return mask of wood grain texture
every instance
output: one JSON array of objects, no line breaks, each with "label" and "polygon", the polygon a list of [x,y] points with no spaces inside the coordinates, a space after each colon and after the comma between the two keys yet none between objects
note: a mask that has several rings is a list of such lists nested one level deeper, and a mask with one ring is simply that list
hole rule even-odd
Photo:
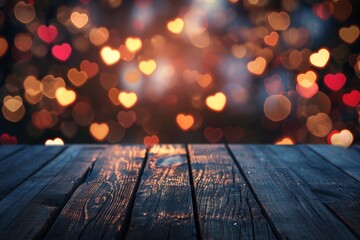
[{"label": "wood grain texture", "polygon": [[25,180],[29,177],[47,164],[55,157],[64,150],[64,147],[55,146],[51,147],[41,146],[30,146],[25,149],[10,156],[5,160],[1,162],[0,175],[0,200],[2,199],[15,188]]},{"label": "wood grain texture", "polygon": [[0,146],[0,161],[1,161],[6,158],[12,154],[13,154],[18,151],[19,151],[25,147],[24,145],[2,145],[4,146]]},{"label": "wood grain texture", "polygon": [[299,177],[298,177],[284,164],[278,160],[278,156],[266,150],[263,146],[245,145],[230,145],[230,148],[250,184],[252,189],[275,228],[278,233],[282,238],[297,239],[357,239],[321,202],[310,190]]},{"label": "wood grain texture", "polygon": [[46,237],[48,239],[61,239],[65,238],[74,239],[113,239],[119,236],[123,230],[123,224],[130,198],[133,193],[146,152],[144,146],[130,146],[110,145],[94,166],[91,172],[83,184],[78,188],[62,211]]},{"label": "wood grain texture", "polygon": [[[71,148],[64,152],[52,162],[26,181],[1,202],[0,239],[23,239],[42,238],[55,220],[57,216],[72,194],[84,179],[96,158],[101,152],[102,148],[84,147],[79,154],[79,147],[69,147]],[[14,200],[12,205],[11,200]]]},{"label": "wood grain texture", "polygon": [[283,162],[297,174],[310,188],[313,193],[343,222],[360,238],[360,183],[322,158],[317,154],[304,145],[300,146],[285,147],[277,146],[270,146],[269,149],[276,154],[277,158]]},{"label": "wood grain texture", "polygon": [[201,234],[204,239],[276,239],[268,222],[261,212],[260,208],[246,184],[233,160],[224,145],[189,145],[189,153],[196,197],[198,211],[200,222]]},{"label": "wood grain texture", "polygon": [[349,148],[349,149],[341,147],[329,145],[308,145],[311,149],[342,170],[359,181],[360,181],[360,153],[353,148]]},{"label": "wood grain texture", "polygon": [[151,149],[147,163],[142,176],[138,191],[136,195],[131,221],[127,235],[127,239],[196,239],[196,234],[195,225],[188,167],[187,163],[186,150],[183,145],[157,145]]}]

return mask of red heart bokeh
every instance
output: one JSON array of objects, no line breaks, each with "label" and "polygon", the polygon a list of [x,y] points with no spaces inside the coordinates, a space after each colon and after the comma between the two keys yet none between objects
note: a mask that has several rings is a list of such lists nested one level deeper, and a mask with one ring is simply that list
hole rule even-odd
[{"label": "red heart bokeh", "polygon": [[98,73],[99,69],[99,67],[97,63],[88,61],[89,60],[85,60],[81,62],[80,67],[81,70],[86,72],[87,76],[89,79],[93,77]]},{"label": "red heart bokeh", "polygon": [[223,136],[223,131],[219,128],[213,128],[207,127],[206,129],[205,127],[204,133],[205,137],[209,142],[214,143],[219,142]]},{"label": "red heart bokeh", "polygon": [[41,25],[38,29],[37,31],[38,35],[44,42],[49,43],[53,42],[56,38],[58,33],[57,28],[55,26],[51,25],[47,27],[46,25]]},{"label": "red heart bokeh", "polygon": [[10,136],[9,134],[5,133],[1,135],[0,138],[0,143],[3,144],[17,144],[17,138],[14,136]]},{"label": "red heart bokeh", "polygon": [[310,87],[305,87],[299,84],[296,85],[296,89],[299,94],[304,98],[306,98],[308,99],[312,97],[317,93],[319,89],[317,83],[315,83]]},{"label": "red heart bokeh", "polygon": [[159,144],[159,138],[155,135],[151,135],[153,136],[146,136],[144,139],[144,144],[148,147],[150,147],[155,144]]},{"label": "red heart bokeh", "polygon": [[67,43],[63,43],[62,45],[55,45],[52,49],[52,53],[54,56],[56,58],[62,61],[66,61],[69,58],[72,51],[72,50],[71,46]]},{"label": "red heart bokeh", "polygon": [[346,79],[345,75],[341,73],[336,73],[338,74],[327,74],[324,79],[324,82],[327,87],[334,91],[337,91],[341,89],[344,85],[346,81]]},{"label": "red heart bokeh", "polygon": [[360,92],[356,90],[353,90],[349,93],[347,93],[342,96],[343,103],[351,107],[356,107],[360,100]]}]

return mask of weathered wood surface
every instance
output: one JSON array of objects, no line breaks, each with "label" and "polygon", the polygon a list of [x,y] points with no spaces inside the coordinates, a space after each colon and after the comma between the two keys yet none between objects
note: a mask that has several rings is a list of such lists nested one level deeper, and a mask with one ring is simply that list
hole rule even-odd
[{"label": "weathered wood surface", "polygon": [[206,239],[274,239],[275,237],[268,222],[262,213],[259,206],[224,145],[189,145],[189,155],[191,166],[198,211],[202,236]]},{"label": "weathered wood surface", "polygon": [[360,146],[353,146],[348,149],[322,145],[291,146],[199,144],[189,145],[157,145],[147,150],[143,145],[98,145],[70,145],[54,147],[21,145],[0,147],[0,239],[198,239],[360,239]]},{"label": "weathered wood surface", "polygon": [[309,150],[307,146],[288,147],[270,146],[271,151],[283,162],[293,170],[310,188],[313,193],[343,222],[353,230],[356,235],[360,238],[360,183],[322,158],[314,152]]},{"label": "weathered wood surface", "polygon": [[181,145],[161,145],[152,148],[149,154],[147,163],[142,176],[139,188],[136,194],[135,201],[128,233],[126,239],[192,239],[196,238],[195,221],[194,217],[189,175],[185,146]]},{"label": "weathered wood surface", "polygon": [[34,146],[32,147],[28,147],[22,151],[18,152],[8,157],[3,161],[1,161],[0,176],[0,200],[4,198],[8,193],[25,180],[30,176],[43,167],[48,163],[65,148],[61,147],[56,147]]},{"label": "weathered wood surface", "polygon": [[353,148],[347,149],[342,147],[338,147],[326,145],[309,145],[309,147],[327,160],[353,177],[360,181],[360,153],[354,149]]},{"label": "weathered wood surface", "polygon": [[[72,194],[84,179],[84,178],[101,151],[99,148],[84,147],[81,151],[75,147],[71,147],[60,156],[51,162],[51,163],[21,185],[0,203],[0,209],[5,208],[0,220],[1,232],[0,239],[14,239],[37,238],[42,238],[49,229],[60,211],[67,202]],[[12,207],[10,203],[14,198]]]},{"label": "weathered wood surface", "polygon": [[97,160],[92,170],[84,183],[80,185],[60,214],[46,238],[51,239],[59,239],[66,238],[75,239],[79,238],[84,239],[114,239],[122,234],[124,221],[132,194],[145,156],[145,148],[138,146],[123,146],[116,145],[108,147],[99,160]]},{"label": "weathered wood surface", "polygon": [[25,146],[21,145],[11,145],[9,146],[1,147],[0,150],[0,161],[6,158],[12,154],[13,154],[18,151],[20,151],[20,150],[25,148]]},{"label": "weathered wood surface", "polygon": [[230,145],[230,148],[242,169],[258,199],[275,227],[279,235],[284,238],[299,239],[355,239],[354,235],[332,214],[328,210],[311,192],[301,179],[299,178],[281,162],[278,160],[278,156],[265,149],[261,146]]}]

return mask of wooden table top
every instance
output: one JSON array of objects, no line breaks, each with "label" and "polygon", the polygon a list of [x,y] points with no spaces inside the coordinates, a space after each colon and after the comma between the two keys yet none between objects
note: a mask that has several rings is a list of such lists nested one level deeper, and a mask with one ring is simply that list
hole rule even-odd
[{"label": "wooden table top", "polygon": [[349,149],[324,145],[275,146],[271,145],[227,145],[192,144],[188,145],[157,145],[148,150],[142,145],[73,145],[48,147],[32,145],[0,146],[0,239],[31,239],[36,238],[61,239],[223,239],[360,239],[360,146],[353,146]]}]

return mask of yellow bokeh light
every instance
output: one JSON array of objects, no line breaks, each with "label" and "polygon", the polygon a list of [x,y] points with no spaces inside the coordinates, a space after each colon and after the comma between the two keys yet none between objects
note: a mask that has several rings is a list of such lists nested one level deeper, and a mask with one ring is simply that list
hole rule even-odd
[{"label": "yellow bokeh light", "polygon": [[56,91],[55,95],[58,102],[61,106],[66,106],[70,105],[74,102],[76,98],[76,94],[75,91],[71,90],[68,90],[64,87],[59,87]]},{"label": "yellow bokeh light", "polygon": [[126,108],[130,108],[135,105],[135,104],[137,101],[137,97],[136,93],[132,92],[129,93],[125,92],[121,92],[118,96],[118,98],[121,104]]},{"label": "yellow bokeh light", "polygon": [[105,64],[110,65],[112,65],[118,62],[119,61],[121,56],[119,51],[108,46],[106,46],[101,49],[100,54]]},{"label": "yellow bokeh light", "polygon": [[88,15],[85,13],[73,12],[70,17],[71,21],[76,28],[81,29],[87,25],[89,20]]},{"label": "yellow bokeh light", "polygon": [[141,61],[139,64],[139,68],[142,73],[146,75],[151,75],[156,69],[157,65],[155,61],[153,60],[148,60],[146,61]]},{"label": "yellow bokeh light", "polygon": [[177,18],[173,20],[168,22],[167,25],[167,29],[171,32],[175,34],[180,34],[184,27],[184,22],[182,18]]},{"label": "yellow bokeh light", "polygon": [[206,104],[211,110],[219,112],[223,110],[225,106],[226,102],[226,97],[224,93],[220,92],[217,93],[206,98]]},{"label": "yellow bokeh light", "polygon": [[125,42],[125,45],[129,51],[134,52],[135,52],[139,51],[142,47],[142,42],[140,38],[134,37],[128,37]]}]

